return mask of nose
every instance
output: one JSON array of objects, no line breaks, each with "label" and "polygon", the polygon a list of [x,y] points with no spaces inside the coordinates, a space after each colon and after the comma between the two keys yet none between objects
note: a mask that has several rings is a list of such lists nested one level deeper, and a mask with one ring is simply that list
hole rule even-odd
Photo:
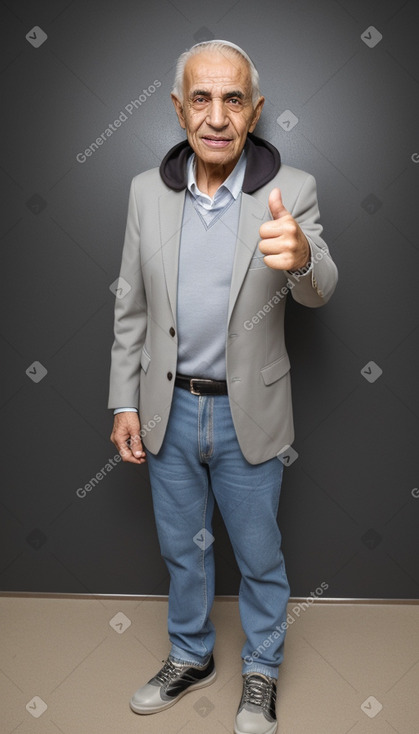
[{"label": "nose", "polygon": [[222,100],[218,99],[213,99],[208,109],[207,123],[213,127],[218,129],[225,127],[228,122],[226,119],[225,108]]}]

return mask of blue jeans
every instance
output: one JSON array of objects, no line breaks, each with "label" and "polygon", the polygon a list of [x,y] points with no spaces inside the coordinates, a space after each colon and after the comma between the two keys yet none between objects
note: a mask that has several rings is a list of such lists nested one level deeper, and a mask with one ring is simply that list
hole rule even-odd
[{"label": "blue jeans", "polygon": [[241,621],[246,638],[242,651],[243,673],[259,672],[276,678],[283,654],[289,588],[281,546],[281,535],[276,521],[282,477],[283,465],[276,457],[257,465],[248,464],[240,449],[231,416],[228,395],[196,396],[181,388],[175,386],[172,406],[163,446],[157,455],[147,454],[155,516],[161,552],[170,573],[168,628],[171,647],[170,656],[175,660],[205,665],[214,647],[215,629],[210,619],[215,583],[212,524],[213,508],[216,501],[224,521],[241,574],[239,605]]}]

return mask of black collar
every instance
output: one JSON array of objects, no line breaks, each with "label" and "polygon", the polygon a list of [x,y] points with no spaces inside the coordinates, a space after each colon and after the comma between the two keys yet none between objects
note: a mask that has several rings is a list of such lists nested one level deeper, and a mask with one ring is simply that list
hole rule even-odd
[{"label": "black collar", "polygon": [[[250,194],[257,190],[270,181],[277,173],[281,165],[281,159],[279,151],[269,142],[248,132],[245,147],[247,157],[246,168],[242,188],[243,192]],[[168,187],[176,191],[180,191],[187,187],[187,161],[193,151],[187,139],[171,148],[163,159],[159,169],[161,178]]]}]

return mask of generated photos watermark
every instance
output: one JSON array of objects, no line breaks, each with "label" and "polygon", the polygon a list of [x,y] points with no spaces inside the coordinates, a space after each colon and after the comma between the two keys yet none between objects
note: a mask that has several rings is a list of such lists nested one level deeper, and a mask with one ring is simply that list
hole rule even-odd
[{"label": "generated photos watermark", "polygon": [[[288,279],[285,285],[275,292],[271,298],[264,304],[262,308],[258,311],[248,320],[244,321],[243,326],[247,331],[251,331],[255,326],[262,322],[265,317],[277,304],[281,302],[296,285],[301,277],[304,277],[303,274],[295,273],[293,275],[294,280]],[[312,255],[312,263],[318,263],[328,254],[326,251],[320,250]]]},{"label": "generated photos watermark", "polygon": [[326,582],[323,582],[302,602],[297,603],[287,615],[286,619],[280,625],[276,625],[275,628],[251,654],[244,657],[244,662],[250,664],[259,659],[269,647],[273,644],[275,640],[282,638],[287,629],[291,625],[300,617],[302,613],[309,609],[316,599],[320,598],[329,587]]},{"label": "generated photos watermark", "polygon": [[78,163],[82,164],[97,151],[99,147],[103,145],[132,115],[139,108],[146,102],[148,98],[154,94],[157,88],[161,86],[160,80],[155,80],[147,88],[142,90],[138,97],[133,99],[121,110],[119,116],[113,122],[108,124],[106,128],[84,151],[80,152],[75,156]]},{"label": "generated photos watermark", "polygon": [[[80,498],[85,498],[87,494],[93,490],[122,460],[121,454],[117,453],[111,458],[104,465],[83,487],[79,487],[76,491],[76,495]],[[145,424],[142,425],[138,435],[126,442],[128,447],[129,447],[132,442],[140,437],[143,438],[161,422],[161,416],[157,414]]]}]

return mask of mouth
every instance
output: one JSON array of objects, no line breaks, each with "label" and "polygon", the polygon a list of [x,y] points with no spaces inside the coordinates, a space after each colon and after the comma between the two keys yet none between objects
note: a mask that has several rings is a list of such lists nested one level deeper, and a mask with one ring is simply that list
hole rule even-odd
[{"label": "mouth", "polygon": [[205,145],[211,148],[224,148],[228,146],[232,141],[232,139],[226,137],[220,136],[216,136],[208,135],[201,138]]}]

